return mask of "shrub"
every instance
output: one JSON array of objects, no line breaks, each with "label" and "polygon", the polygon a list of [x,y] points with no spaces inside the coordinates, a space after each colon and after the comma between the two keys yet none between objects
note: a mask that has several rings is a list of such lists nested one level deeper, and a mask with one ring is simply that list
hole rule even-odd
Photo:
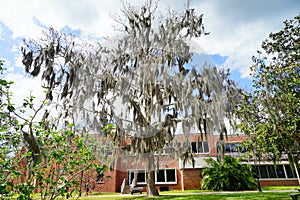
[{"label": "shrub", "polygon": [[206,159],[206,161],[211,167],[203,169],[201,173],[202,177],[203,177],[200,183],[202,189],[218,191],[229,191],[250,190],[256,188],[256,181],[254,177],[254,171],[252,170],[250,165],[240,163],[239,159],[236,159],[228,155],[224,156],[224,161],[220,162],[215,161],[211,158]]}]

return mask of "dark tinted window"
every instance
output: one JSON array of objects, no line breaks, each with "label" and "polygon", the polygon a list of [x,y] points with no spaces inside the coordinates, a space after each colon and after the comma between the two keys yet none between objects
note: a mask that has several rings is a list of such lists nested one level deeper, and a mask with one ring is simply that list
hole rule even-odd
[{"label": "dark tinted window", "polygon": [[145,175],[145,171],[138,171],[137,178],[137,182],[146,182]]},{"label": "dark tinted window", "polygon": [[165,179],[164,170],[159,170],[157,173],[157,182],[165,182]]},{"label": "dark tinted window", "polygon": [[167,181],[168,182],[175,182],[176,181],[176,177],[174,176],[176,176],[175,171],[175,169],[168,169],[167,171],[166,169]]},{"label": "dark tinted window", "polygon": [[276,168],[277,177],[280,178],[285,178],[285,175],[283,165],[277,165]]},{"label": "dark tinted window", "polygon": [[197,149],[196,142],[191,142],[192,153],[197,153]]},{"label": "dark tinted window", "polygon": [[277,178],[275,170],[274,165],[269,165],[267,166],[269,177],[270,178]]},{"label": "dark tinted window", "polygon": [[204,153],[209,153],[209,147],[208,142],[203,142],[204,149]]},{"label": "dark tinted window", "polygon": [[260,177],[263,178],[268,178],[268,176],[267,167],[265,166],[259,166]]},{"label": "dark tinted window", "polygon": [[290,165],[285,165],[285,167],[288,179],[289,178],[295,178],[296,176],[295,177],[294,173],[291,168]]}]

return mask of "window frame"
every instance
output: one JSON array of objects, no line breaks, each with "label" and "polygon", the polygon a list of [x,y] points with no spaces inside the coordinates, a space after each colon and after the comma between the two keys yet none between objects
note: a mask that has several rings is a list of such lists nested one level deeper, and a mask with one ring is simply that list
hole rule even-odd
[{"label": "window frame", "polygon": [[[197,154],[208,154],[210,153],[210,149],[208,141],[196,141],[194,142],[190,142],[190,145],[192,153]],[[191,143],[196,143],[196,147],[194,148],[196,148],[196,152],[193,152],[193,144]],[[201,146],[202,152],[199,152],[199,143],[201,143]],[[206,143],[208,148],[208,151],[205,151],[205,147],[204,143]]]},{"label": "window frame", "polygon": [[[177,184],[177,170],[174,168],[168,168],[164,169],[160,169],[157,171],[155,171],[155,184]],[[167,178],[168,178],[167,174],[167,170],[174,170],[175,181],[172,181],[168,182]],[[162,182],[158,182],[157,179],[157,173],[160,171],[164,171],[164,180],[166,181]]]},{"label": "window frame", "polygon": [[[225,155],[230,155],[234,157],[239,157],[243,155],[247,152],[249,151],[242,145],[242,142],[228,142],[227,144],[226,142],[224,147],[225,152],[224,150]],[[228,150],[229,148],[229,152]]]},{"label": "window frame", "polygon": [[[137,173],[141,173],[143,172],[145,176],[145,182],[138,182],[138,180],[136,181],[136,185],[142,185],[147,184],[146,179],[146,170],[144,169],[131,170],[133,169],[129,170],[128,171],[128,182],[130,186],[132,183],[133,178],[134,180],[134,174]],[[133,173],[133,177],[131,180],[131,173]],[[137,176],[138,178],[138,175]]]},{"label": "window frame", "polygon": [[[288,167],[290,168],[289,164],[279,164],[276,166],[281,166],[283,167],[284,177],[279,177],[278,174],[279,173],[277,169],[275,169],[275,166],[270,164],[262,164],[258,165],[255,165],[256,169],[257,167],[259,178],[262,180],[293,180],[297,179],[297,177],[295,173],[294,175],[295,171],[294,173],[291,169],[289,169],[291,172],[293,176],[294,177],[289,177],[290,174],[286,168]],[[265,168],[265,172],[267,176],[268,177],[261,177],[261,167],[263,167]],[[269,169],[272,168],[272,173],[274,168],[276,177],[271,177],[270,174]],[[298,169],[298,172],[300,172],[300,169]]]},{"label": "window frame", "polygon": [[[157,179],[157,173],[158,171],[155,171],[155,184],[158,185],[176,184],[177,184],[177,172],[176,168],[165,168],[167,169],[159,169],[159,171],[163,171],[162,170],[164,171],[164,182],[158,182]],[[138,182],[138,180],[137,179],[136,185],[143,185],[147,184],[146,170],[142,169],[132,170],[134,169],[129,169],[127,173],[128,175],[128,181],[129,185],[131,185],[134,178],[135,177],[131,178],[132,174],[136,173],[143,172],[145,175],[145,182]],[[168,182],[167,179],[168,178],[167,173],[168,170],[174,170],[174,175],[175,181],[172,181]]]}]

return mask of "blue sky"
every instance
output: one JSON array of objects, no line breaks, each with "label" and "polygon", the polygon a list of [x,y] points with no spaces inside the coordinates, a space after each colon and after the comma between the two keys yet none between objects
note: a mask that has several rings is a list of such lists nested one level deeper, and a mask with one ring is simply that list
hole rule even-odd
[{"label": "blue sky", "polygon": [[[0,0],[0,58],[4,58],[7,71],[4,75],[6,79],[10,79],[15,81],[13,88],[16,99],[22,99],[30,93],[28,91],[33,90],[38,97],[42,94],[38,79],[35,80],[24,74],[20,58],[20,45],[23,38],[37,38],[42,35],[42,30],[52,26],[57,30],[74,31],[82,36],[97,37],[107,37],[115,34],[115,21],[111,18],[120,12],[121,0],[102,1],[96,0],[25,0]],[[192,41],[197,44],[197,52],[206,53],[215,65],[231,69],[232,78],[238,82],[243,88],[250,88],[251,82],[249,75],[249,67],[251,64],[251,57],[256,54],[256,50],[259,50],[261,42],[266,39],[269,33],[280,30],[283,26],[283,20],[290,19],[300,13],[300,0],[225,0],[190,0],[190,7],[195,9],[198,13],[204,13],[204,23],[206,30],[211,34]],[[183,10],[187,4],[185,0],[160,0],[158,12],[163,14],[168,7],[177,10]],[[141,4],[142,0],[127,0],[133,4]]]}]

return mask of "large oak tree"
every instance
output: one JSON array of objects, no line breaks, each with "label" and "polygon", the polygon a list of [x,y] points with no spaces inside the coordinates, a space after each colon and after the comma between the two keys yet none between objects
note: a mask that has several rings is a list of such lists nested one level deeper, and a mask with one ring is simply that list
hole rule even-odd
[{"label": "large oak tree", "polygon": [[[118,36],[96,44],[77,44],[73,38],[50,29],[44,40],[34,41],[26,41],[27,46],[23,48],[23,63],[27,72],[34,76],[41,74],[45,83],[44,87],[48,89],[47,97],[56,107],[61,121],[72,122],[85,129],[101,132],[101,127],[108,123],[115,123],[115,131],[112,136],[116,146],[138,154],[136,159],[145,159],[147,166],[147,191],[149,196],[158,195],[155,185],[154,176],[157,169],[154,152],[161,150],[166,145],[173,142],[176,130],[180,129],[185,137],[183,145],[173,151],[178,156],[185,162],[192,157],[188,139],[193,129],[204,135],[215,132],[220,133],[219,152],[223,152],[223,146],[226,130],[224,119],[231,119],[232,113],[239,91],[233,81],[229,79],[229,72],[212,66],[197,67],[189,65],[193,57],[191,50],[191,39],[206,34],[203,25],[203,15],[197,15],[194,9],[188,9],[182,13],[169,12],[166,16],[158,17],[156,11],[158,4],[148,0],[145,5],[139,8],[128,4],[122,7],[123,17],[115,17],[122,30]],[[129,140],[131,147],[124,148],[124,142]]]}]

